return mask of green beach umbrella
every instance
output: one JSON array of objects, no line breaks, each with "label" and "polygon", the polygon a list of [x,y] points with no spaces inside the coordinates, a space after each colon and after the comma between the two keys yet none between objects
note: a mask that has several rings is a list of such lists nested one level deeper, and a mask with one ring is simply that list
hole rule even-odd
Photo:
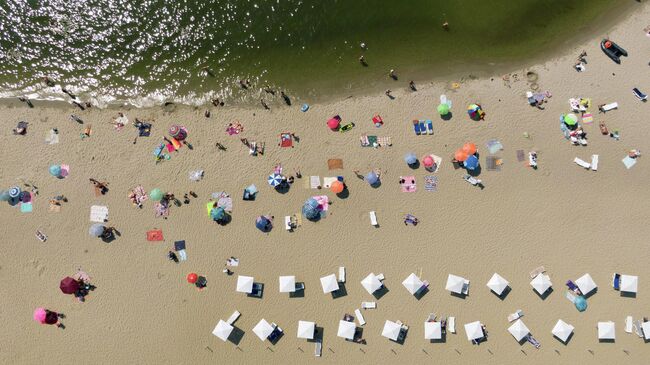
[{"label": "green beach umbrella", "polygon": [[149,194],[149,197],[153,200],[157,201],[161,200],[163,196],[163,192],[160,189],[156,188],[157,189],[153,189]]},{"label": "green beach umbrella", "polygon": [[449,105],[445,103],[442,103],[438,105],[437,110],[438,111],[440,115],[446,115],[448,114],[450,110]]},{"label": "green beach umbrella", "polygon": [[575,114],[571,113],[564,115],[564,119],[565,124],[572,126],[577,124],[577,117]]}]

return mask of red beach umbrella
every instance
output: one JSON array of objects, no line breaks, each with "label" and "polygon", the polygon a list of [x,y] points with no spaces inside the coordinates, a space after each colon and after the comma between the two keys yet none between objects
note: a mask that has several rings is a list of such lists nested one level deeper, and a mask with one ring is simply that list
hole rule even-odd
[{"label": "red beach umbrella", "polygon": [[62,279],[60,283],[60,287],[61,291],[65,294],[73,294],[78,291],[80,287],[78,281],[70,277],[65,277],[67,278]]}]

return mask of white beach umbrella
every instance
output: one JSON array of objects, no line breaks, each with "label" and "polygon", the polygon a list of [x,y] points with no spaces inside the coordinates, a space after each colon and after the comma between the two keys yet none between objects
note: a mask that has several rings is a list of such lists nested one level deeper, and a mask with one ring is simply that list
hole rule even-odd
[{"label": "white beach umbrella", "polygon": [[500,296],[507,287],[508,287],[509,283],[507,280],[502,277],[497,273],[494,273],[493,275],[486,285],[489,288],[495,293]]},{"label": "white beach umbrella", "polygon": [[638,276],[626,275],[621,275],[620,282],[620,289],[622,292],[637,293],[638,285]]},{"label": "white beach umbrella", "polygon": [[396,341],[398,338],[400,334],[401,330],[401,325],[389,320],[386,320],[385,324],[382,331],[382,336],[390,339],[394,341]]},{"label": "white beach umbrella", "polygon": [[449,273],[448,278],[446,285],[446,290],[447,290],[454,293],[461,294],[463,290],[463,287],[465,283],[465,279],[461,277],[454,275],[450,274]]},{"label": "white beach umbrella", "polygon": [[369,294],[372,294],[383,286],[381,282],[376,276],[374,273],[370,273],[368,276],[361,281],[362,286],[366,289]]},{"label": "white beach umbrella", "polygon": [[254,278],[252,277],[239,275],[237,281],[237,285],[236,290],[237,292],[248,293],[252,293]]},{"label": "white beach umbrella", "polygon": [[295,292],[296,290],[296,285],[295,276],[280,276],[279,279],[279,291],[283,293],[288,292]]},{"label": "white beach umbrella", "polygon": [[551,332],[556,337],[563,342],[566,343],[566,342],[573,331],[575,327],[567,323],[560,319],[553,328]]},{"label": "white beach umbrella", "polygon": [[298,327],[297,336],[299,338],[309,339],[313,339],[314,338],[315,330],[315,322],[305,321],[300,320],[298,323]]},{"label": "white beach umbrella", "polygon": [[607,321],[609,322],[598,322],[598,338],[602,340],[614,340],[615,338],[615,323],[611,321]]},{"label": "white beach umbrella", "polygon": [[650,340],[650,322],[643,322],[641,325],[645,340]]},{"label": "white beach umbrella", "polygon": [[484,337],[484,334],[481,325],[480,321],[476,321],[474,322],[468,323],[464,325],[465,330],[468,340],[472,341],[473,340],[479,339]]},{"label": "white beach umbrella", "polygon": [[590,275],[590,274],[587,273],[575,281],[575,283],[578,287],[584,296],[588,294],[597,288],[597,286]]},{"label": "white beach umbrella", "polygon": [[222,320],[220,320],[212,332],[212,334],[219,338],[223,341],[225,342],[228,338],[232,331],[233,331],[234,327],[231,325]]},{"label": "white beach umbrella", "polygon": [[530,332],[526,325],[525,325],[521,319],[519,319],[513,323],[508,329],[508,330],[514,338],[518,341],[520,341],[527,336]]},{"label": "white beach umbrella", "polygon": [[320,278],[321,283],[322,287],[324,293],[330,293],[339,290],[339,285],[335,274],[333,274]]},{"label": "white beach umbrella", "polygon": [[356,330],[356,325],[352,322],[341,320],[340,319],[338,329],[337,336],[340,337],[352,340],[354,337]]},{"label": "white beach umbrella", "polygon": [[253,328],[253,332],[260,338],[260,340],[264,341],[273,333],[274,329],[265,319],[263,319]]},{"label": "white beach umbrella", "polygon": [[542,273],[540,273],[530,282],[531,286],[541,295],[543,295],[552,285],[549,276],[546,275]]},{"label": "white beach umbrella", "polygon": [[427,339],[441,339],[442,337],[442,332],[441,323],[439,322],[424,322],[424,338]]},{"label": "white beach umbrella", "polygon": [[413,273],[411,273],[402,283],[405,288],[413,295],[421,288],[424,284],[420,278]]}]

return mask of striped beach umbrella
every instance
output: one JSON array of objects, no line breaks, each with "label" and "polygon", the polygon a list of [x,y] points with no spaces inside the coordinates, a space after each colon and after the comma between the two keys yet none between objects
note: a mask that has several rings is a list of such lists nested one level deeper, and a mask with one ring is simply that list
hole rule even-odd
[{"label": "striped beach umbrella", "polygon": [[282,177],[280,174],[274,173],[270,175],[269,176],[267,180],[270,186],[275,187],[279,186],[282,182]]}]

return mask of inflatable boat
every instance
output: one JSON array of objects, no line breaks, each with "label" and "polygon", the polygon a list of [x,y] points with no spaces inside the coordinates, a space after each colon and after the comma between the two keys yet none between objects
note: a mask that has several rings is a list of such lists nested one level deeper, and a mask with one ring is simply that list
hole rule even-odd
[{"label": "inflatable boat", "polygon": [[602,51],[614,61],[615,63],[620,64],[620,57],[623,56],[627,57],[628,55],[626,51],[618,45],[612,41],[607,39],[603,39],[600,44]]}]

